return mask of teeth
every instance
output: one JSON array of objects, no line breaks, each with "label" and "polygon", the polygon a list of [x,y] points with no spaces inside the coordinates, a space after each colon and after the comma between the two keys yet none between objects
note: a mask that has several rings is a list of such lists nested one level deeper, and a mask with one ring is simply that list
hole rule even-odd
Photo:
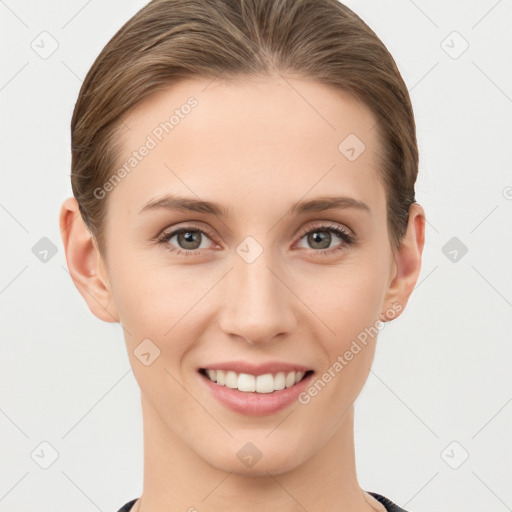
[{"label": "teeth", "polygon": [[281,390],[285,388],[285,383],[286,377],[284,372],[278,372],[274,378],[274,384],[275,390]]},{"label": "teeth", "polygon": [[236,373],[232,371],[228,371],[225,375],[225,386],[234,389],[238,387],[238,378]]},{"label": "teeth", "polygon": [[275,374],[267,374],[256,376],[244,373],[238,374],[233,371],[228,371],[207,369],[206,373],[210,380],[220,385],[223,385],[229,388],[245,392],[270,393],[290,387],[300,382],[305,377],[305,372],[279,372]]},{"label": "teeth", "polygon": [[243,374],[238,375],[237,383],[237,387],[240,391],[251,392],[255,392],[256,388],[256,379],[253,375],[247,374]]},{"label": "teeth", "polygon": [[288,388],[294,385],[295,383],[295,372],[291,372],[287,374],[285,382],[286,388]]}]

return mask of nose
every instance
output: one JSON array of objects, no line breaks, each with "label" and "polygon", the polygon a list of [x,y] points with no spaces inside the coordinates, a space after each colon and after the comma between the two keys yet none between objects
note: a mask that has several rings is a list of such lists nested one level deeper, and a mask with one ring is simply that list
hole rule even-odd
[{"label": "nose", "polygon": [[222,291],[224,295],[223,306],[219,314],[219,326],[225,334],[232,337],[238,337],[248,343],[256,345],[270,343],[279,335],[284,336],[293,332],[297,322],[296,308],[298,301],[291,290],[284,271],[279,271],[276,265],[267,254],[268,250],[263,252],[255,261],[249,263],[235,254],[234,259],[234,267],[228,274]]}]

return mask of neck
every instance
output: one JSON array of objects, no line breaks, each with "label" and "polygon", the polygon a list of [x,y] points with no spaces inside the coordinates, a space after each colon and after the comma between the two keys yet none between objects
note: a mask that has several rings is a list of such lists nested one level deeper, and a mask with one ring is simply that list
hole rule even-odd
[{"label": "neck", "polygon": [[382,510],[374,500],[359,487],[356,475],[353,433],[354,414],[353,405],[346,413],[338,429],[325,446],[312,457],[299,466],[285,473],[250,476],[223,471],[207,463],[170,431],[142,394],[143,423],[144,427],[144,478],[143,491],[138,509],[142,512],[213,512],[221,510],[225,512],[257,512],[264,502],[266,509],[284,512],[346,511],[363,512]]}]

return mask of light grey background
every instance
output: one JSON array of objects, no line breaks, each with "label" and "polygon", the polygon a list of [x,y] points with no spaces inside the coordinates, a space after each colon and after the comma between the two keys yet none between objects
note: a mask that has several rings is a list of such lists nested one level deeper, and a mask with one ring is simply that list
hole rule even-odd
[{"label": "light grey background", "polygon": [[[417,122],[420,162],[417,199],[425,207],[428,222],[422,272],[404,315],[386,326],[380,334],[374,366],[356,407],[356,443],[358,474],[362,488],[384,494],[411,512],[501,512],[512,508],[512,390],[510,374],[512,359],[512,174],[511,170],[512,58],[512,1],[471,1],[353,0],[345,2],[376,31],[393,55],[410,90]],[[142,429],[138,386],[131,372],[120,325],[100,322],[88,309],[68,274],[58,224],[59,205],[70,195],[70,119],[82,79],[107,41],[146,1],[0,1],[2,44],[0,50],[1,159],[0,220],[1,225],[0,296],[2,336],[0,367],[0,511],[115,511],[129,500],[140,496],[142,485]],[[41,262],[40,241],[45,236],[56,246],[56,254]],[[59,44],[55,52],[44,59],[39,54],[51,50],[52,38]],[[51,462],[53,449],[59,456],[46,470],[40,466]]]}]

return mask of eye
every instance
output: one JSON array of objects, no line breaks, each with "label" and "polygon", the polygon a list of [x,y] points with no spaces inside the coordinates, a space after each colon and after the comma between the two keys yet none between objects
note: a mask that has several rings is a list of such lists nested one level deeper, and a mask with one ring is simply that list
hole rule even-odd
[{"label": "eye", "polygon": [[[204,249],[208,248],[207,240],[212,241],[205,231],[194,226],[185,226],[169,231],[165,231],[157,237],[157,242],[165,245],[167,249],[178,254],[189,255],[195,255],[200,253]],[[170,242],[175,238],[174,245]]]},{"label": "eye", "polygon": [[[348,228],[337,225],[324,225],[320,225],[308,230],[302,234],[300,241],[304,240],[313,250],[313,254],[328,255],[340,250],[344,250],[349,246],[355,243],[355,237]],[[336,241],[337,238],[341,241],[336,244],[332,248],[331,243]]]},{"label": "eye", "polygon": [[[340,250],[343,250],[356,242],[356,237],[349,229],[339,225],[330,225],[322,224],[309,229],[303,232],[300,238],[299,243],[303,240],[310,246],[309,252],[315,255],[329,255]],[[202,250],[208,249],[208,241],[214,244],[208,233],[204,230],[192,225],[189,225],[165,231],[154,240],[165,246],[165,248],[178,255],[191,256],[201,254]],[[332,246],[332,242],[336,243]]]}]

